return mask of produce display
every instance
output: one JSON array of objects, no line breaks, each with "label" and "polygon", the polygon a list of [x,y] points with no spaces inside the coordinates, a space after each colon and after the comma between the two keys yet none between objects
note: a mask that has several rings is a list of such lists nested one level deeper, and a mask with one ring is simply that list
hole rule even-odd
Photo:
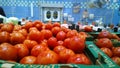
[{"label": "produce display", "polygon": [[38,20],[37,20],[33,22],[28,22],[24,25],[13,25],[12,23],[0,24],[0,60],[11,61],[11,62],[15,62],[23,64],[39,64],[43,65],[50,64],[81,64],[90,65],[92,64],[89,58],[85,53],[84,51],[86,46],[85,43],[87,35],[85,32],[79,32],[79,33],[75,30],[73,30],[63,27],[60,26],[60,23],[56,22],[52,24],[52,23],[49,22],[45,24]]},{"label": "produce display", "polygon": [[[32,64],[33,67],[35,67],[38,65],[42,66],[43,65],[47,65],[48,67],[52,65],[58,67],[58,66],[62,67],[63,66],[64,68],[64,64],[68,64],[67,66],[65,65],[65,67],[69,67],[69,63],[71,68],[73,64],[73,67],[79,66],[80,63],[80,66],[84,65],[90,67],[94,66],[100,68],[102,64],[102,66],[108,67],[111,66],[107,61],[106,66],[104,63],[100,62],[101,63],[100,65],[96,64],[99,62],[97,61],[99,58],[99,50],[104,52],[107,56],[111,58],[115,63],[112,63],[113,67],[118,67],[117,64],[120,65],[120,48],[119,44],[116,43],[119,42],[120,42],[120,38],[115,34],[113,34],[106,30],[104,30],[98,34],[97,38],[93,38],[92,35],[89,35],[89,32],[93,32],[93,31],[92,27],[88,26],[85,27],[83,31],[79,31],[72,29],[67,28],[65,27],[61,27],[61,24],[57,22],[51,23],[52,22],[44,23],[38,20],[32,22],[31,21],[26,23],[25,25],[15,25],[12,23],[0,24],[0,57],[0,64],[6,62],[12,62],[16,63],[14,67],[17,68],[18,65],[18,68],[20,64],[21,68],[22,68],[22,65],[27,67]],[[95,46],[91,46],[94,44],[88,41],[91,41],[95,43]],[[97,46],[98,48],[98,49],[96,48]],[[94,51],[95,49],[96,53]],[[3,61],[1,61],[1,60],[5,60]],[[104,61],[106,60],[101,60]]]},{"label": "produce display", "polygon": [[116,35],[111,33],[108,31],[105,30],[101,32],[98,34],[98,39],[97,39],[94,41],[96,45],[97,46],[108,56],[116,63],[119,65],[120,65],[120,44],[118,44],[117,48],[116,45],[115,47],[112,41],[114,39],[118,41],[119,42],[120,42],[120,38]]}]

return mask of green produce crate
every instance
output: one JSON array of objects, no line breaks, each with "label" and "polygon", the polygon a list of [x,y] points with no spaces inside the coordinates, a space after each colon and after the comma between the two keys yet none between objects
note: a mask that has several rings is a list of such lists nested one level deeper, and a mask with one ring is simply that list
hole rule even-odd
[{"label": "green produce crate", "polygon": [[86,41],[93,41],[94,39],[94,37],[92,35],[88,34],[87,38],[86,36]]},{"label": "green produce crate", "polygon": [[[99,65],[99,64],[93,64],[95,62],[91,61],[92,63],[91,65],[84,65],[84,64],[49,64],[49,65],[36,65],[36,64],[32,64],[31,66],[30,64],[20,64],[20,63],[10,62],[10,61],[4,61],[4,60],[0,60],[0,68],[101,68],[102,66]],[[88,56],[88,58],[90,58],[90,59],[93,58]],[[87,55],[86,53],[87,53],[87,51],[85,51],[85,54]],[[85,49],[86,50],[86,49]],[[88,51],[89,52],[89,51]]]},{"label": "green produce crate", "polygon": [[[101,32],[86,32],[91,35],[95,38],[97,38],[99,33]],[[120,38],[120,32],[110,32],[110,33],[118,35]]]},{"label": "green produce crate", "polygon": [[112,42],[114,47],[120,47],[120,41],[119,41],[116,39],[111,39]]},{"label": "green produce crate", "polygon": [[26,64],[22,64],[10,62],[6,61],[0,60],[0,68],[101,68],[101,66],[99,65],[89,65],[75,64],[56,64],[42,65],[38,65],[32,64],[34,65]]},{"label": "green produce crate", "polygon": [[31,64],[33,65],[28,64],[24,64],[16,63],[8,61],[0,60],[0,68],[118,68],[120,67],[116,64],[109,58],[103,53],[101,52],[99,48],[98,48],[93,44],[94,43],[90,41],[86,41],[86,44],[85,53],[90,59],[92,63],[91,65],[77,64],[53,64],[45,65],[41,65]]},{"label": "green produce crate", "polygon": [[[96,35],[100,33],[101,32],[86,32],[89,34],[96,34]],[[110,33],[119,35],[120,33],[120,32],[110,32]]]},{"label": "green produce crate", "polygon": [[[99,64],[93,64],[93,61],[91,60],[92,63],[91,65],[84,65],[84,64],[49,64],[49,65],[36,65],[36,64],[32,64],[31,66],[30,64],[20,64],[20,63],[15,63],[16,62],[4,61],[4,60],[0,60],[0,68],[101,68],[101,66]],[[88,58],[90,58],[90,59],[93,58],[88,56],[88,54],[87,54],[89,51],[87,52],[87,51],[85,51],[85,54],[88,56]],[[86,50],[86,49],[85,49]]]},{"label": "green produce crate", "polygon": [[86,32],[89,34],[94,37],[95,40],[98,36],[99,32]]},{"label": "green produce crate", "polygon": [[89,51],[89,53],[88,54],[92,57],[94,58],[92,59],[94,62],[94,64],[98,64],[103,68],[120,68],[120,66],[119,66],[114,62],[110,59],[112,58],[110,58],[104,53],[95,45],[93,41],[86,41],[86,46],[87,44],[86,48],[87,46],[87,51]]},{"label": "green produce crate", "polygon": [[[114,47],[120,47],[120,41],[119,41],[116,39],[111,39],[112,43]],[[97,40],[99,39],[94,39],[94,42]]]}]

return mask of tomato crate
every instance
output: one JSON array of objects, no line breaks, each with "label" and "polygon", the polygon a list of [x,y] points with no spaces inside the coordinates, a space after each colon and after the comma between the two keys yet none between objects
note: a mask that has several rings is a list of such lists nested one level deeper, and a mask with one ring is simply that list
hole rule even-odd
[{"label": "tomato crate", "polygon": [[79,64],[50,64],[46,65],[32,64],[22,64],[8,61],[2,60],[0,60],[0,68],[101,68],[102,66],[98,64],[95,64],[92,58],[94,57],[90,57],[87,53],[89,53],[89,51],[85,51],[88,49],[86,48],[85,48],[84,52],[87,57],[91,60],[91,65]]},{"label": "tomato crate", "polygon": [[86,37],[86,41],[93,41],[94,39],[94,37],[92,35],[88,34],[87,35],[89,36]]},{"label": "tomato crate", "polygon": [[[0,60],[0,68],[109,68],[107,67],[112,68],[120,68],[118,67],[117,66],[115,63],[108,61],[108,60],[107,58],[106,62],[101,62],[106,59],[103,59],[107,57],[102,57],[99,53],[98,55],[98,51],[95,52],[93,48],[98,49],[96,50],[100,50],[95,46],[94,45],[94,44],[90,42],[87,41],[86,43],[86,47],[84,52],[91,61],[93,63],[91,65],[77,64],[50,64],[46,65],[32,64],[22,64],[8,61],[2,60]],[[110,62],[110,64],[106,64],[109,63]],[[100,52],[101,54],[101,51]]]},{"label": "tomato crate", "polygon": [[104,53],[95,45],[93,41],[86,41],[86,49],[87,47],[86,51],[87,51],[89,56],[94,57],[91,59],[95,62],[92,64],[98,64],[103,68],[120,68],[120,66],[119,66],[114,62],[113,62],[111,58],[110,58]]},{"label": "tomato crate", "polygon": [[[99,33],[101,32],[86,32],[91,35],[95,38],[97,38]],[[120,37],[120,32],[110,32],[111,34],[115,34]]]},{"label": "tomato crate", "polygon": [[[114,47],[120,47],[120,41],[119,41],[116,39],[110,39]],[[94,42],[97,40],[99,39],[94,39]]]},{"label": "tomato crate", "polygon": [[111,39],[112,42],[114,47],[120,47],[120,41],[119,41],[115,39]]},{"label": "tomato crate", "polygon": [[0,68],[118,68],[120,67],[111,60],[108,60],[111,58],[109,58],[103,53],[99,50],[100,49],[96,47],[92,41],[86,41],[86,47],[84,51],[84,52],[91,61],[93,63],[91,65],[77,64],[50,64],[46,65],[32,64],[22,64],[8,61],[0,60]]},{"label": "tomato crate", "polygon": [[[52,64],[46,65],[42,65],[30,64],[32,65],[28,64],[23,64],[11,62],[2,60],[0,60],[0,68],[108,68],[108,66],[104,64],[101,64],[101,62],[95,61],[99,63],[97,63],[90,65],[76,64]],[[116,67],[111,67],[114,68]],[[93,63],[93,62],[92,61],[92,63]],[[118,67],[117,66],[117,68],[118,68]]]},{"label": "tomato crate", "polygon": [[0,68],[101,68],[101,66],[99,65],[90,65],[76,64],[55,64],[43,65],[39,65],[31,64],[33,65],[27,64],[23,64],[10,62],[2,60],[0,60]]}]

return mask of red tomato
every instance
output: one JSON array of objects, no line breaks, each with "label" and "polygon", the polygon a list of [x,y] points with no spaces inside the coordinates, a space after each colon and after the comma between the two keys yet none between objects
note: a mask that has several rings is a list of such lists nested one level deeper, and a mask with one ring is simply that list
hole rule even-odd
[{"label": "red tomato", "polygon": [[8,43],[2,43],[0,46],[0,59],[5,60],[16,60],[17,58],[17,49],[15,47]]},{"label": "red tomato", "polygon": [[55,26],[60,27],[60,23],[56,22],[54,22],[53,25],[53,27],[57,27]]},{"label": "red tomato", "polygon": [[40,42],[44,39],[44,35],[39,31],[37,30],[33,30],[29,32],[28,36],[30,40],[34,40],[38,42]]},{"label": "red tomato", "polygon": [[63,45],[63,41],[58,41],[58,45]]},{"label": "red tomato", "polygon": [[36,57],[41,53],[45,51],[49,50],[49,48],[41,44],[37,44],[39,45],[34,46],[31,51],[31,55],[33,56],[37,56]]},{"label": "red tomato", "polygon": [[71,30],[77,35],[78,32],[76,31],[78,30]]},{"label": "red tomato", "polygon": [[13,31],[14,25],[11,23],[6,23],[8,24],[4,24],[1,28],[1,31],[6,31],[10,33]]},{"label": "red tomato", "polygon": [[23,33],[23,36],[27,37],[28,34],[26,29],[22,29],[17,32],[20,32],[22,35]]},{"label": "red tomato", "polygon": [[120,41],[119,35],[118,37],[116,34],[110,34],[112,35],[112,39],[116,39]]},{"label": "red tomato", "polygon": [[22,29],[21,25],[15,25],[13,31],[17,31]]},{"label": "red tomato", "polygon": [[68,33],[67,31],[66,37],[69,38],[74,37],[72,36],[77,36],[77,32],[72,30],[71,29]]},{"label": "red tomato", "polygon": [[86,38],[87,36],[83,34],[80,34],[80,32],[77,36],[82,39],[85,40],[86,40]]},{"label": "red tomato", "polygon": [[36,20],[33,22],[33,26],[37,28],[39,30],[41,30],[43,25],[42,26],[42,22],[38,20]]},{"label": "red tomato", "polygon": [[48,46],[51,50],[52,49],[58,45],[57,40],[55,37],[50,37],[47,41]]},{"label": "red tomato", "polygon": [[58,54],[57,55],[54,51],[48,50],[49,51],[45,51],[41,53],[37,56],[37,64],[57,64],[59,59]]},{"label": "red tomato", "polygon": [[33,30],[39,30],[35,27],[31,27],[30,29],[29,27],[29,32]]},{"label": "red tomato", "polygon": [[83,64],[90,65],[91,63],[89,59],[88,60],[88,56],[87,58],[84,54],[77,54],[72,56],[68,59],[67,63],[78,64]]},{"label": "red tomato", "polygon": [[33,23],[34,28],[37,24],[41,24],[42,26],[42,22],[39,20],[35,20]]},{"label": "red tomato", "polygon": [[61,28],[59,27],[53,27],[51,30],[53,34],[53,36],[56,36],[58,32],[62,31],[61,30]]},{"label": "red tomato", "polygon": [[87,26],[83,29],[87,32],[92,32],[92,27],[91,26]]},{"label": "red tomato", "polygon": [[69,57],[75,55],[74,51],[73,51],[70,49],[65,49],[61,50],[59,54],[60,60],[58,60],[62,63],[66,63]]},{"label": "red tomato", "polygon": [[36,24],[36,27],[39,31],[42,30],[42,24]]},{"label": "red tomato", "polygon": [[48,47],[47,40],[45,39],[43,40],[42,40],[40,44],[44,46]]},{"label": "red tomato", "polygon": [[36,41],[32,40],[26,40],[23,42],[24,46],[25,44],[30,51],[34,46],[38,44]]},{"label": "red tomato", "polygon": [[12,44],[16,44],[23,43],[23,42],[25,39],[25,37],[23,36],[24,35],[18,32],[14,32],[12,33],[11,34],[10,41]]},{"label": "red tomato", "polygon": [[120,57],[114,56],[116,57],[112,57],[112,60],[117,64],[120,66]]},{"label": "red tomato", "polygon": [[66,33],[70,31],[71,30],[67,28],[63,26],[62,28],[61,26],[61,30],[65,32]]},{"label": "red tomato", "polygon": [[22,59],[24,57],[29,55],[29,51],[27,47],[23,44],[17,44],[16,43],[15,48],[17,48],[18,52],[18,60]]},{"label": "red tomato", "polygon": [[46,24],[45,25],[45,29],[47,29],[51,30],[53,27],[52,23],[48,23]]},{"label": "red tomato", "polygon": [[102,50],[102,51],[110,57],[112,57],[113,53],[112,52],[109,48],[104,47],[100,49]]},{"label": "red tomato", "polygon": [[64,45],[67,49],[70,44],[70,38],[66,38],[63,43],[63,47]]},{"label": "red tomato", "polygon": [[61,53],[59,52],[63,50],[66,49],[64,46],[61,45],[54,47],[53,51],[57,53],[57,54]]},{"label": "red tomato", "polygon": [[5,31],[1,31],[3,32],[0,32],[0,43],[7,42],[9,42],[10,36],[11,35],[7,32]]},{"label": "red tomato", "polygon": [[111,39],[112,36],[110,32],[106,30],[104,30],[98,34],[98,38],[107,38]]},{"label": "red tomato", "polygon": [[42,29],[45,29],[45,23],[42,23]]},{"label": "red tomato", "polygon": [[110,39],[106,38],[102,38],[98,39],[95,43],[97,46],[101,48],[101,47],[105,47],[109,48],[113,47],[112,41]]},{"label": "red tomato", "polygon": [[63,41],[66,37],[66,33],[63,31],[59,31],[61,32],[58,32],[56,36],[57,40],[59,40]]},{"label": "red tomato", "polygon": [[70,41],[70,45],[68,45],[68,48],[74,51],[75,52],[82,52],[84,50],[85,46],[85,40],[80,38],[76,36],[75,36],[71,38]]},{"label": "red tomato", "polygon": [[29,28],[33,27],[33,23],[31,22],[26,22],[24,26],[24,27],[28,32]]},{"label": "red tomato", "polygon": [[35,64],[36,63],[36,59],[38,59],[34,56],[26,56],[24,57],[20,60],[21,65],[22,64]]},{"label": "red tomato", "polygon": [[42,23],[38,23],[40,24],[36,24],[36,28],[40,31],[42,28]]},{"label": "red tomato", "polygon": [[48,38],[52,37],[52,32],[49,30],[41,30],[42,35],[43,34],[45,39],[50,39]]},{"label": "red tomato", "polygon": [[25,26],[25,25],[20,26],[23,28],[21,29],[26,29]]},{"label": "red tomato", "polygon": [[87,37],[87,34],[84,32],[79,32],[79,34],[84,36]]},{"label": "red tomato", "polygon": [[1,28],[4,24],[2,23],[0,23],[0,30]]},{"label": "red tomato", "polygon": [[113,47],[112,50],[114,56],[116,56],[120,57],[120,47]]}]

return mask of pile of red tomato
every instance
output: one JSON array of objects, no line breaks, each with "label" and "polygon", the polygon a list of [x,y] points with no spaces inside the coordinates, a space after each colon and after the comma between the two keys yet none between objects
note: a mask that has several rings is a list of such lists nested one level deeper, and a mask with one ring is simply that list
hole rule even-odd
[{"label": "pile of red tomato", "polygon": [[0,60],[3,60],[17,62],[24,64],[50,64],[67,63],[84,64],[91,64],[90,59],[84,54],[85,44],[85,40],[87,36],[88,35],[84,32],[80,32],[79,34],[76,30],[73,30],[63,27],[60,26],[60,23],[56,22],[52,24],[51,22],[45,23],[47,24],[40,22],[42,21],[37,20],[33,22],[28,22],[24,25],[13,25],[12,23],[4,24],[0,24]]},{"label": "pile of red tomato", "polygon": [[117,35],[113,34],[112,34],[108,31],[104,30],[106,31],[99,32],[101,33],[98,35],[99,40],[98,38],[95,43],[107,56],[108,56],[116,63],[119,65],[120,65],[120,47],[114,47],[113,43],[112,43],[111,39],[115,39],[120,40],[120,39]]}]

